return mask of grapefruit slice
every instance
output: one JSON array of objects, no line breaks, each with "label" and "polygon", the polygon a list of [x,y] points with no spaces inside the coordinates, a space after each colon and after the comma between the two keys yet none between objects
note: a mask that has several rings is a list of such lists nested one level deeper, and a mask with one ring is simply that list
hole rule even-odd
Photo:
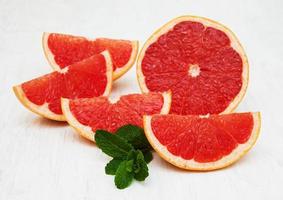
[{"label": "grapefruit slice", "polygon": [[71,98],[78,98],[100,96],[100,95],[107,96],[110,92],[112,84],[112,66],[110,54],[106,51],[99,54],[97,54],[86,59],[71,65],[61,70],[56,71],[13,87],[14,92],[22,104],[30,110],[35,113],[50,119],[60,121],[65,121],[65,116],[62,114],[60,97]]},{"label": "grapefruit slice", "polygon": [[185,115],[203,115],[210,114],[229,113],[235,109],[245,94],[248,82],[248,62],[244,50],[235,35],[227,28],[217,22],[202,17],[184,16],[175,19],[166,24],[154,33],[147,41],[140,52],[137,64],[137,75],[142,92],[154,91],[159,92],[172,90],[172,100],[171,113]]},{"label": "grapefruit slice", "polygon": [[193,115],[184,116],[171,114],[172,115],[162,115],[144,116],[144,127],[146,136],[152,146],[161,157],[170,163],[180,168],[191,170],[198,170],[202,171],[219,169],[230,165],[235,162],[248,152],[255,143],[258,137],[260,128],[260,113],[239,113],[219,115],[212,115],[204,117]]},{"label": "grapefruit slice", "polygon": [[44,52],[47,59],[51,66],[56,70],[65,68],[65,67],[94,55],[100,53],[105,50],[109,51],[112,58],[113,68],[114,73],[113,75],[113,79],[117,79],[129,70],[135,62],[138,50],[138,41],[120,40],[111,39],[103,38],[98,38],[94,40],[91,40],[84,37],[62,34],[54,33],[44,33],[42,39]]},{"label": "grapefruit slice", "polygon": [[163,93],[133,94],[122,96],[116,103],[111,103],[107,97],[100,97],[76,99],[71,100],[71,99],[62,98],[62,109],[68,123],[81,135],[89,140],[94,141],[95,131],[99,129],[106,130],[113,133],[119,128],[124,125],[130,124],[135,125],[142,127],[143,123],[142,119],[143,115],[162,114],[168,114],[170,109],[171,101],[171,92],[165,92]]}]

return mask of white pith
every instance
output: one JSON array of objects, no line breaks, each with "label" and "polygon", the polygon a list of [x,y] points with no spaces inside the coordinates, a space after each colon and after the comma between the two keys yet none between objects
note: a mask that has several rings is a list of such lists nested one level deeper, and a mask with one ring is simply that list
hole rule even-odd
[{"label": "white pith", "polygon": [[191,170],[195,170],[204,171],[219,169],[230,165],[242,157],[255,143],[258,137],[261,122],[260,119],[260,112],[255,112],[257,113],[253,113],[254,125],[250,138],[247,142],[243,144],[239,144],[229,155],[223,157],[219,160],[213,162],[203,163],[196,162],[194,159],[186,160],[179,156],[174,155],[168,151],[166,146],[162,145],[157,139],[154,134],[152,130],[151,123],[152,116],[144,116],[144,128],[146,136],[148,140],[157,153],[164,159],[170,163],[180,168]]},{"label": "white pith", "polygon": [[65,74],[68,72],[69,68],[70,67],[66,67],[57,71],[60,73]]},{"label": "white pith", "polygon": [[108,96],[110,93],[112,88],[113,80],[113,65],[111,57],[109,52],[107,50],[100,53],[104,56],[106,63],[106,73],[107,83],[104,93],[103,92],[102,96]]},{"label": "white pith", "polygon": [[248,84],[249,74],[249,67],[247,57],[240,43],[235,35],[228,28],[221,24],[215,21],[206,18],[194,16],[182,16],[172,20],[163,26],[154,33],[152,35],[146,42],[142,48],[139,54],[137,62],[137,76],[140,88],[143,93],[147,93],[150,91],[147,87],[145,81],[145,77],[142,71],[142,61],[146,51],[149,46],[153,43],[157,41],[160,36],[166,33],[171,29],[177,24],[183,21],[191,21],[203,23],[202,24],[207,27],[212,27],[220,30],[224,32],[229,38],[231,42],[231,47],[239,53],[241,57],[243,62],[242,81],[242,87],[240,91],[225,110],[220,113],[222,114],[229,113],[233,111],[237,106],[240,102],[245,94],[246,89]]},{"label": "white pith", "polygon": [[168,114],[170,112],[171,102],[172,100],[171,95],[172,97],[171,91],[166,91],[168,92],[164,92],[162,93],[163,99],[163,104],[160,114]]},{"label": "white pith", "polygon": [[[114,72],[113,73],[113,77],[111,77],[115,80],[117,79],[127,72],[134,64],[137,56],[138,50],[138,41],[131,41],[132,50],[130,58],[126,64],[122,67],[116,68]],[[42,38],[42,44],[44,52],[45,55],[50,65],[54,70],[59,71],[61,70],[60,66],[56,63],[54,56],[54,55],[50,50],[48,46],[48,40],[50,33],[48,33],[44,32]],[[93,39],[88,39],[91,40]],[[110,57],[111,59],[111,56]]]},{"label": "white pith", "polygon": [[[95,142],[94,135],[95,137],[95,132],[93,132],[91,127],[89,126],[84,125],[79,122],[72,113],[70,109],[70,101],[69,99],[61,98],[61,104],[63,113],[67,121],[79,134],[87,139],[92,141]],[[168,114],[170,110],[171,100],[171,91],[162,93],[163,99],[163,104],[160,114]]]}]

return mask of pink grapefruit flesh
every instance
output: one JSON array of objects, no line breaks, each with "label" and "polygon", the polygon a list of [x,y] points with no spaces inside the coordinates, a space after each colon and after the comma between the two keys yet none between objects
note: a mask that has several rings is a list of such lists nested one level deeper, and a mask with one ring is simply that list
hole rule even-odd
[{"label": "pink grapefruit flesh", "polygon": [[162,115],[144,116],[144,126],[146,135],[150,143],[160,156],[169,162],[181,168],[195,170],[212,170],[222,168],[232,164],[245,154],[254,144],[258,137],[260,126],[260,113],[235,113],[229,114],[204,116],[190,115],[184,116],[172,114],[170,115]]},{"label": "pink grapefruit flesh", "polygon": [[122,96],[117,102],[113,103],[110,102],[107,97],[100,97],[76,99],[62,99],[62,109],[65,116],[69,124],[75,128],[78,133],[90,140],[94,142],[94,135],[96,130],[100,129],[108,131],[113,133],[119,128],[124,125],[130,124],[135,125],[142,127],[143,123],[142,119],[143,115],[160,114],[160,113],[164,114],[169,113],[171,101],[171,93],[167,92],[161,93],[133,94]]},{"label": "pink grapefruit flesh", "polygon": [[102,38],[98,38],[94,40],[88,39],[84,37],[63,34],[53,33],[43,33],[43,46],[45,54],[49,62],[54,69],[62,69],[76,62],[80,61],[89,57],[95,54],[99,54],[103,51],[108,50],[111,56],[113,65],[113,72],[114,70],[113,78],[116,79],[123,75],[127,71],[131,68],[135,61],[138,50],[138,41],[120,40]]},{"label": "pink grapefruit flesh", "polygon": [[19,85],[13,88],[17,96],[22,103],[24,105],[32,111],[38,114],[48,118],[61,121],[65,121],[61,108],[61,97],[73,99],[78,98],[99,96],[103,95],[105,96],[109,94],[112,86],[112,65],[109,53],[106,51],[101,54],[97,54],[77,63],[71,65],[65,68],[26,82]]},{"label": "pink grapefruit flesh", "polygon": [[245,53],[238,40],[232,32],[221,24],[205,18],[189,16],[184,16],[173,20],[166,24],[153,34],[145,44],[139,56],[137,64],[137,73],[140,86],[143,92],[153,91],[158,92],[172,90],[172,100],[171,113],[187,115],[193,114],[202,115],[208,114],[229,113],[238,105],[245,93],[248,81],[248,63]]}]

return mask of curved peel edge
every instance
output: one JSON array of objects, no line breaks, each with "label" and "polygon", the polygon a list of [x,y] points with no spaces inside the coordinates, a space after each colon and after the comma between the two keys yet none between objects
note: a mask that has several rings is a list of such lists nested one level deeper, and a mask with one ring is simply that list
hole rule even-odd
[{"label": "curved peel edge", "polygon": [[42,45],[45,57],[46,57],[49,64],[55,71],[60,71],[61,69],[61,68],[56,62],[53,54],[50,50],[48,46],[48,40],[50,33],[44,32],[42,36]]},{"label": "curved peel edge", "polygon": [[137,41],[133,41],[131,42],[132,44],[132,52],[129,60],[123,67],[117,68],[113,71],[113,79],[116,80],[118,79],[128,71],[129,71],[134,64],[135,63],[138,52],[139,46],[139,42]]},{"label": "curved peel edge", "polygon": [[[30,101],[29,100],[26,96],[21,86],[22,85],[18,85],[13,87],[13,90],[15,94],[21,103],[32,112],[49,119],[59,121],[66,121],[64,114],[60,115],[60,114],[53,113],[48,107],[48,103],[44,103],[43,105],[37,105]],[[106,62],[106,72],[107,84],[103,93],[102,96],[108,96],[110,93],[112,88],[113,80],[113,70],[112,61],[110,55],[108,51],[104,51],[101,53],[104,57]],[[65,67],[67,68],[55,70],[61,73],[65,73],[68,71],[68,67]],[[44,35],[47,34],[46,32]]]},{"label": "curved peel edge", "polygon": [[[139,45],[138,41],[131,41],[132,50],[130,58],[128,62],[122,67],[118,68],[114,71],[113,72],[113,80],[115,80],[119,78],[129,70],[134,64],[135,63],[138,52]],[[46,57],[49,64],[54,70],[59,71],[61,70],[61,67],[57,64],[55,60],[54,55],[50,50],[48,46],[48,38],[50,34],[51,33],[44,32],[42,36],[42,45],[45,56]],[[110,58],[111,60],[111,55]],[[112,59],[111,62],[112,64]]]},{"label": "curved peel edge", "polygon": [[79,122],[73,115],[70,109],[70,108],[69,104],[70,100],[65,98],[61,98],[61,105],[63,113],[66,119],[70,126],[74,128],[80,135],[91,141],[95,142],[94,135],[96,134],[92,131],[91,127],[87,126],[84,125]]},{"label": "curved peel edge", "polygon": [[140,52],[138,56],[137,63],[137,77],[140,89],[144,93],[150,92],[148,88],[145,81],[145,77],[142,71],[142,60],[145,54],[147,48],[159,38],[163,34],[167,32],[171,29],[177,24],[183,21],[188,20],[202,23],[206,26],[211,26],[220,30],[224,32],[229,38],[231,42],[231,46],[240,54],[243,62],[242,81],[242,86],[240,91],[226,109],[221,112],[220,114],[230,113],[236,109],[239,104],[242,100],[246,92],[248,84],[249,78],[249,66],[247,57],[243,48],[241,44],[235,34],[228,28],[220,23],[207,18],[196,16],[191,16],[181,16],[174,19],[168,22],[164,25],[155,31],[145,43]]},{"label": "curved peel edge", "polygon": [[13,87],[13,90],[19,101],[28,109],[34,113],[46,118],[53,120],[60,121],[66,121],[64,115],[60,115],[52,112],[48,107],[48,103],[43,103],[45,104],[41,105],[40,106],[33,103],[27,98],[21,86],[22,85],[18,85]]},{"label": "curved peel edge", "polygon": [[[61,104],[62,110],[67,122],[69,123],[71,127],[73,127],[76,131],[78,133],[82,136],[91,141],[95,142],[95,132],[93,132],[91,127],[87,126],[82,124],[75,118],[70,109],[70,103],[69,105],[70,100],[66,98],[61,98]],[[171,100],[171,92],[169,91],[167,92],[162,93],[163,99],[163,104],[160,114],[168,114],[170,110]]]},{"label": "curved peel edge", "polygon": [[163,99],[163,104],[160,114],[168,114],[170,111],[172,99],[172,95],[171,91],[166,91],[168,92],[164,92],[162,93]]},{"label": "curved peel edge", "polygon": [[110,93],[112,88],[113,80],[113,66],[111,58],[109,51],[106,50],[101,53],[104,57],[106,62],[106,70],[107,84],[105,88],[105,90],[103,94],[101,95],[104,96],[108,96]]},{"label": "curved peel edge", "polygon": [[186,160],[180,157],[181,156],[176,156],[169,152],[166,147],[159,142],[154,135],[151,126],[151,122],[152,116],[144,116],[143,120],[144,124],[145,135],[153,148],[159,155],[161,157],[168,162],[177,167],[188,170],[201,171],[209,171],[223,168],[231,165],[245,155],[254,145],[258,138],[260,130],[261,124],[261,117],[259,112],[253,113],[254,125],[251,135],[248,141],[244,144],[240,144],[228,155],[223,157],[219,160],[212,162],[205,163],[201,163],[197,162],[192,159],[190,160]]}]

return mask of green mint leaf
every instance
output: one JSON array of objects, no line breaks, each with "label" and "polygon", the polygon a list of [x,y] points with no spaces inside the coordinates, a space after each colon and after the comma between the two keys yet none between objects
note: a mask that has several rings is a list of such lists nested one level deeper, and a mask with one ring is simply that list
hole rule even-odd
[{"label": "green mint leaf", "polygon": [[105,167],[105,173],[109,175],[115,175],[118,168],[120,164],[123,160],[117,158],[113,158]]},{"label": "green mint leaf", "polygon": [[136,160],[138,152],[137,150],[131,150],[128,154],[127,159],[128,161],[132,160],[133,162],[132,170],[135,172],[139,171],[139,166],[136,165]]},{"label": "green mint leaf", "polygon": [[134,160],[129,160],[128,162],[127,160],[126,167],[126,168],[128,172],[132,172],[133,170]]},{"label": "green mint leaf", "polygon": [[143,154],[140,150],[136,150],[135,153],[135,159],[134,168],[134,172],[137,173],[139,172],[141,168],[141,164],[140,164],[142,159],[143,161],[144,159]]},{"label": "green mint leaf", "polygon": [[139,170],[136,172],[135,170],[134,178],[139,181],[144,181],[149,174],[148,171],[147,163],[145,162],[144,157],[141,151],[138,150],[138,153],[136,159],[136,165],[138,166]]},{"label": "green mint leaf", "polygon": [[145,136],[144,131],[143,129],[137,126],[131,125],[126,125],[121,127],[116,131],[116,135],[117,135],[123,138],[128,141],[128,143],[132,144],[132,146],[136,149],[152,149],[151,146]]},{"label": "green mint leaf", "polygon": [[136,158],[136,150],[132,149],[134,150],[129,151],[127,156],[127,160],[135,160]]},{"label": "green mint leaf", "polygon": [[123,189],[127,187],[131,184],[132,181],[134,176],[133,173],[128,171],[127,168],[127,161],[122,161],[119,166],[116,172],[115,179],[114,179],[116,187],[119,189]]},{"label": "green mint leaf", "polygon": [[129,144],[126,140],[116,135],[110,133],[106,131],[101,130],[97,130],[95,136],[95,140],[98,147],[106,154],[114,158],[126,158],[129,151],[133,149],[133,146]]},{"label": "green mint leaf", "polygon": [[147,151],[143,151],[143,153],[144,159],[146,163],[150,163],[153,159],[153,156],[151,151],[149,150],[145,150]]}]

